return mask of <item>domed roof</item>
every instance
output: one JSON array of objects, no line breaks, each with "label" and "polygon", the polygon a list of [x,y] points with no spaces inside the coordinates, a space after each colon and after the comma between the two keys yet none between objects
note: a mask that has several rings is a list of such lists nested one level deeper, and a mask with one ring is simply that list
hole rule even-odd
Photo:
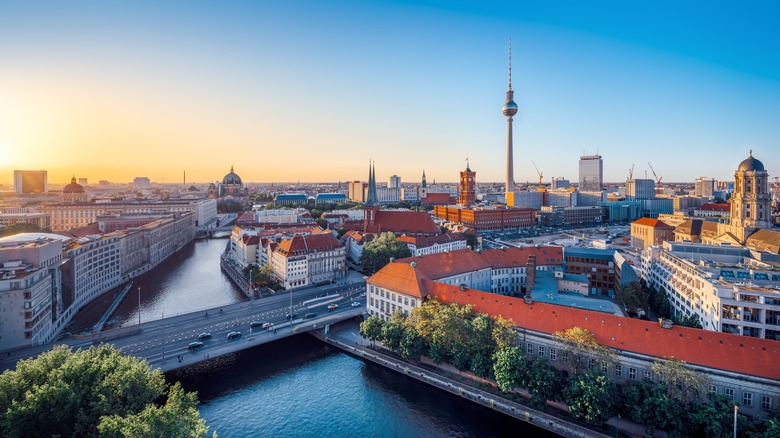
[{"label": "domed roof", "polygon": [[746,159],[741,162],[738,168],[738,171],[765,171],[764,166],[762,162],[752,156],[752,149],[750,152],[750,156]]},{"label": "domed roof", "polygon": [[65,186],[62,191],[64,193],[84,193],[85,191],[83,187],[84,186],[82,186],[76,182],[76,180],[75,176],[71,179],[71,183]]},{"label": "domed roof", "polygon": [[242,182],[240,177],[235,173],[234,174],[233,166],[231,166],[231,168],[230,173],[229,173],[223,178],[222,183],[224,185],[229,184],[233,184],[242,185]]}]

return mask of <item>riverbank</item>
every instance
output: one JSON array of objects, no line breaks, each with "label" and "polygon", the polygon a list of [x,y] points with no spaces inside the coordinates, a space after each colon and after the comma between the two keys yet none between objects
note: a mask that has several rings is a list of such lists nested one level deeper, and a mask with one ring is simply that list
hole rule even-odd
[{"label": "riverbank", "polygon": [[[409,377],[509,416],[565,437],[573,438],[596,437],[609,437],[600,432],[540,411],[480,389],[472,385],[449,378],[440,373],[411,364],[373,349],[369,348],[368,341],[359,336],[357,324],[353,323],[342,323],[336,328],[332,327],[329,333],[309,332],[315,337],[352,355],[380,365]],[[481,384],[488,384],[487,380],[481,379]],[[632,437],[636,434],[628,432]]]}]

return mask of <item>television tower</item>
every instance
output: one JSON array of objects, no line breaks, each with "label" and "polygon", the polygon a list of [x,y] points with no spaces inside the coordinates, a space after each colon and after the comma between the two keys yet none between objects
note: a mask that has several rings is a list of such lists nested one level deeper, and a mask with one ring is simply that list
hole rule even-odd
[{"label": "television tower", "polygon": [[511,37],[509,43],[509,58],[508,81],[508,89],[506,93],[506,101],[502,108],[502,112],[507,118],[507,137],[506,190],[506,205],[510,207],[514,205],[514,189],[513,166],[513,133],[512,131],[513,117],[518,111],[518,106],[513,100],[513,92],[511,84]]}]

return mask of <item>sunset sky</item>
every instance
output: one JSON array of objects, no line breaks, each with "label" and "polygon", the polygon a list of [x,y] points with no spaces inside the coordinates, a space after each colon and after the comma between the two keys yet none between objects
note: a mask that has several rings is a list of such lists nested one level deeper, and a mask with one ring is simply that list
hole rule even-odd
[{"label": "sunset sky", "polygon": [[651,162],[664,181],[691,181],[702,174],[728,181],[751,148],[772,176],[780,174],[780,7],[773,1],[722,2],[638,1],[294,1],[37,1],[0,2],[0,182],[10,183],[14,169],[48,170],[50,183],[64,182],[74,176],[125,182],[138,175],[165,182],[180,181],[186,169],[188,182],[220,180],[232,165],[245,182],[365,180],[370,159],[375,160],[378,180],[397,173],[404,182],[418,181],[424,168],[429,180],[455,181],[467,158],[479,181],[504,181],[506,122],[501,112],[507,86],[507,44],[512,37],[514,97],[520,108],[515,120],[515,180],[538,180],[532,159],[548,180],[556,175],[576,180],[581,153],[603,155],[606,181],[624,180],[633,162],[641,178]]}]

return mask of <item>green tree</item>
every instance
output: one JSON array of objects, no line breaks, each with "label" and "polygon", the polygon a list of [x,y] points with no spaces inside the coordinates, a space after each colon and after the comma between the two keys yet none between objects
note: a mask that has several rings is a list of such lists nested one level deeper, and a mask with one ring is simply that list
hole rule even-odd
[{"label": "green tree", "polygon": [[399,348],[399,352],[404,359],[419,361],[421,355],[425,353],[426,349],[425,341],[419,335],[413,327],[405,327]]},{"label": "green tree", "polygon": [[526,359],[521,348],[517,346],[513,346],[497,351],[493,358],[493,373],[497,384],[500,390],[505,393],[513,389],[523,381],[526,364]]},{"label": "green tree", "polygon": [[646,433],[652,436],[655,429],[665,430],[673,436],[684,436],[687,413],[683,404],[666,391],[665,385],[654,382],[649,379],[644,379],[640,382],[629,382],[621,388],[621,405],[623,414],[629,419],[645,426]]},{"label": "green tree", "polygon": [[591,331],[578,327],[574,327],[563,331],[554,333],[553,338],[563,345],[561,356],[562,361],[567,364],[572,373],[576,375],[580,373],[586,368],[589,361],[591,361],[595,364],[604,364],[608,366],[612,366],[618,362],[617,354],[610,348],[599,344]]},{"label": "green tree", "polygon": [[667,357],[663,359],[656,359],[650,368],[653,373],[658,376],[660,381],[665,387],[668,394],[675,399],[683,402],[699,400],[704,393],[704,391],[709,381],[705,375],[694,370],[687,366],[686,362],[674,359],[674,357]]},{"label": "green tree", "polygon": [[647,307],[648,302],[648,298],[646,293],[639,282],[632,282],[626,285],[617,285],[615,291],[618,299],[623,302],[624,306],[632,313],[636,312],[638,308]]},{"label": "green tree", "polygon": [[468,232],[470,233],[465,233],[465,234],[467,241],[467,245],[473,249],[475,250],[481,248],[481,244],[480,243],[479,238],[476,234],[472,233]]},{"label": "green tree", "polygon": [[696,314],[692,314],[685,316],[679,317],[673,316],[672,320],[675,325],[679,325],[692,328],[703,329],[702,325],[698,315]]},{"label": "green tree", "polygon": [[363,250],[360,259],[361,266],[370,273],[374,273],[383,267],[389,262],[391,258],[397,259],[411,257],[411,252],[406,244],[397,240],[395,234],[391,232],[385,232],[363,246]]},{"label": "green tree", "polygon": [[657,313],[659,317],[666,318],[671,318],[671,309],[669,300],[666,294],[665,290],[662,285],[659,289],[652,289],[650,293],[650,305]]},{"label": "green tree", "polygon": [[404,332],[404,323],[405,315],[399,310],[397,310],[391,314],[386,323],[382,326],[380,340],[385,347],[389,348],[393,351],[397,351],[399,349]]},{"label": "green tree", "polygon": [[[186,393],[178,381],[169,389],[165,405],[159,407],[153,404],[147,405],[145,409],[139,413],[125,416],[114,415],[101,417],[98,430],[101,437],[110,438],[156,437],[190,438],[195,437],[206,437],[209,429],[206,425],[205,420],[201,419],[197,407],[198,401],[195,393]],[[216,432],[212,435],[216,438]]]},{"label": "green tree", "polygon": [[360,323],[359,333],[365,338],[368,339],[374,344],[376,340],[380,339],[382,334],[382,329],[384,325],[384,320],[380,319],[377,315],[373,315],[368,318]]},{"label": "green tree", "polygon": [[581,418],[593,424],[600,425],[614,414],[615,402],[617,392],[615,384],[606,376],[596,370],[591,369],[581,374],[575,375],[570,378],[568,384],[564,390],[564,398],[573,417],[577,419]]},{"label": "green tree", "polygon": [[497,351],[503,350],[511,347],[518,346],[518,338],[517,333],[513,330],[514,325],[513,320],[505,318],[500,315],[497,315],[494,320],[492,336],[495,347]]},{"label": "green tree", "polygon": [[[34,359],[20,361],[15,370],[4,372],[0,377],[0,436],[9,437],[43,436],[97,436],[101,417],[112,416],[126,417],[137,414],[152,406],[155,400],[166,393],[165,377],[160,370],[152,371],[147,362],[123,354],[108,344],[72,352],[65,346],[58,346]],[[184,430],[190,423],[168,425],[175,430]],[[175,416],[190,418],[185,412],[174,412]]]},{"label": "green tree", "polygon": [[532,395],[531,401],[532,406],[541,409],[545,407],[547,400],[558,400],[562,398],[562,392],[564,385],[564,379],[560,372],[550,365],[546,357],[542,356],[535,359],[528,368],[526,380],[526,385]]},{"label": "green tree", "polygon": [[701,436],[711,438],[726,438],[732,436],[733,430],[733,414],[736,403],[724,395],[713,394],[709,394],[708,402],[704,403],[692,403],[689,408],[688,425],[688,431],[690,436]]}]

